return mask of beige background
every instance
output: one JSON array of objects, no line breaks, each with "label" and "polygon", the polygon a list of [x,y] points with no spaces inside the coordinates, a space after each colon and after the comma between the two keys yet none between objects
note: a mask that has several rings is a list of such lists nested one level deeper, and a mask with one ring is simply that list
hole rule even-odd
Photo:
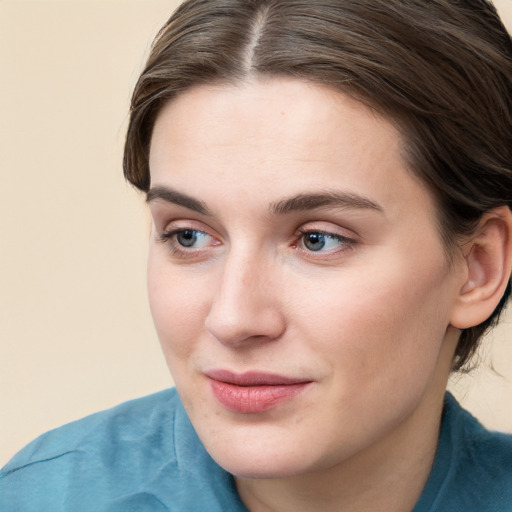
[{"label": "beige background", "polygon": [[[0,465],[18,449],[41,432],[127,399],[149,393],[172,384],[153,330],[146,301],[145,266],[148,217],[141,197],[122,181],[121,156],[130,93],[152,38],[177,4],[177,0],[48,1],[0,0]],[[503,378],[484,367],[472,376],[456,383],[456,394],[488,425],[512,432],[512,412],[508,402],[512,396],[512,314],[492,338],[493,351],[487,355]],[[512,27],[512,0],[495,1]]]}]

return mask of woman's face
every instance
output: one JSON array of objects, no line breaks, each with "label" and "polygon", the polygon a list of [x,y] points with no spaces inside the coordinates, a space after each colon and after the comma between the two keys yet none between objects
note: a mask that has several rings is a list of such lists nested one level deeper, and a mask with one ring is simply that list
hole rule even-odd
[{"label": "woman's face", "polygon": [[148,198],[153,220],[148,273],[149,298],[156,328],[169,367],[193,425],[211,455],[227,470],[242,477],[279,477],[330,468],[359,455],[382,449],[397,436],[417,435],[425,422],[436,422],[457,334],[449,325],[456,298],[464,280],[464,272],[448,265],[435,222],[435,204],[424,186],[406,169],[401,153],[401,139],[392,125],[358,102],[328,88],[296,80],[274,79],[240,86],[199,87],[182,95],[165,107],[156,121],[150,152],[151,188]]}]

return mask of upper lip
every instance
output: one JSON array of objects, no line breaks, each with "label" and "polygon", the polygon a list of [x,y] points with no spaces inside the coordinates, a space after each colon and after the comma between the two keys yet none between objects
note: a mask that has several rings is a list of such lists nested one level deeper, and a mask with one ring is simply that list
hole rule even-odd
[{"label": "upper lip", "polygon": [[215,369],[205,372],[206,376],[213,380],[229,384],[240,386],[265,386],[289,385],[312,382],[312,380],[308,378],[295,378],[272,373],[256,371],[249,371],[241,373],[236,373],[228,370],[218,369]]}]

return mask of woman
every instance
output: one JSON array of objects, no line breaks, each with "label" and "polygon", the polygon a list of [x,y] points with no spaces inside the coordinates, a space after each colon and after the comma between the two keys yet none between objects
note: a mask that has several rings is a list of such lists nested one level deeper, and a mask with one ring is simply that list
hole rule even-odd
[{"label": "woman", "polygon": [[390,1],[190,0],[184,3],[161,31],[134,92],[125,153],[125,177],[145,194],[153,220],[148,269],[149,298],[156,329],[177,388],[129,403],[50,432],[21,451],[2,472],[2,510],[89,510],[412,511],[502,511],[512,509],[512,437],[486,431],[445,392],[449,373],[467,367],[483,333],[495,323],[510,293],[512,257],[512,108],[512,43],[492,7],[483,0]]}]

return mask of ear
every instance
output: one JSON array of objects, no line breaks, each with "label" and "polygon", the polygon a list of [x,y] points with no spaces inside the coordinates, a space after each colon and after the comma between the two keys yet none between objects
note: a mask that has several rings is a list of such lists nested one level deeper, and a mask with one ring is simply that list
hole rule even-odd
[{"label": "ear", "polygon": [[464,329],[478,325],[489,318],[501,299],[511,275],[512,259],[512,212],[508,207],[504,206],[492,210],[483,217],[476,233],[463,248],[465,271],[465,277],[452,311],[451,320],[451,325],[459,329]]}]

